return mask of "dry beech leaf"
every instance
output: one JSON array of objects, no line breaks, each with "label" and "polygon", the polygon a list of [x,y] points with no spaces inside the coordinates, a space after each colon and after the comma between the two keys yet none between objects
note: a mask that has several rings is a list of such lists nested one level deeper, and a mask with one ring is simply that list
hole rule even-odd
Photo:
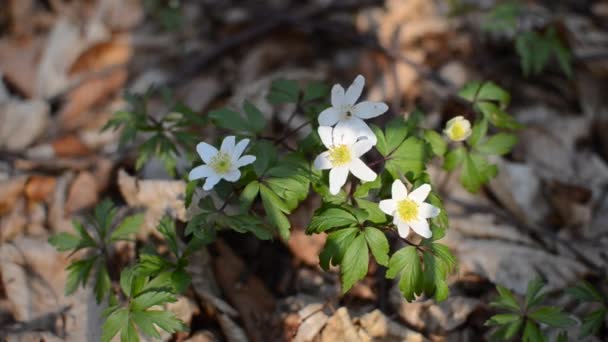
[{"label": "dry beech leaf", "polygon": [[65,208],[66,216],[82,209],[94,206],[99,200],[98,185],[95,177],[90,171],[83,171],[78,174],[69,187],[67,198],[65,204]]},{"label": "dry beech leaf", "polygon": [[44,133],[48,125],[50,108],[46,101],[40,100],[28,100],[24,101],[12,100],[7,102],[0,104],[0,148],[6,149],[10,151],[19,151],[24,149],[35,141]]},{"label": "dry beech leaf", "polygon": [[63,157],[73,157],[86,156],[91,152],[88,147],[84,144],[78,136],[74,135],[67,135],[52,141],[52,147],[54,152],[54,156]]},{"label": "dry beech leaf", "polygon": [[25,194],[28,200],[36,202],[49,201],[54,191],[57,182],[55,177],[45,176],[33,176],[29,178],[25,187]]},{"label": "dry beech leaf", "polygon": [[4,39],[0,40],[0,68],[6,81],[23,95],[28,98],[34,97],[36,91],[37,67],[41,52],[43,48],[44,40],[38,38],[20,39]]}]

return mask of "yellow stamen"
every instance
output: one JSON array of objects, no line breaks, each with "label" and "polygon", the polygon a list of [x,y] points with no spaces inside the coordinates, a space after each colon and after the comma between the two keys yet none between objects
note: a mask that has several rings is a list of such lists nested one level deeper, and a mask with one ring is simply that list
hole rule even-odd
[{"label": "yellow stamen", "polygon": [[399,216],[403,221],[407,222],[415,220],[418,216],[418,212],[419,208],[418,204],[412,200],[407,199],[400,201],[397,205],[397,211]]},{"label": "yellow stamen", "polygon": [[352,158],[350,148],[346,145],[339,145],[329,149],[330,160],[333,166],[341,166],[346,164],[350,162]]},{"label": "yellow stamen", "polygon": [[225,174],[229,172],[232,168],[232,159],[230,155],[223,152],[218,152],[218,154],[212,158],[212,159],[209,165],[211,166],[216,173],[221,174]]},{"label": "yellow stamen", "polygon": [[461,122],[456,122],[452,127],[451,131],[452,139],[456,140],[460,140],[464,139],[467,133],[467,131],[464,126],[463,128],[463,123]]}]

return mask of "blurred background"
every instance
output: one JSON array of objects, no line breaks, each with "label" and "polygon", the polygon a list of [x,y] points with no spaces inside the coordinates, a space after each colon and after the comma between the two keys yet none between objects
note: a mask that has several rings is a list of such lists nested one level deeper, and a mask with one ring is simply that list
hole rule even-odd
[{"label": "blurred background", "polygon": [[[46,243],[50,234],[71,230],[71,219],[81,219],[106,196],[118,204],[122,213],[145,209],[145,222],[136,241],[121,244],[112,258],[115,273],[132,261],[143,241],[153,241],[161,250],[163,245],[155,224],[167,212],[183,225],[188,216],[184,203],[185,181],[170,177],[159,160],[150,160],[136,172],[137,141],[119,149],[119,132],[100,130],[116,111],[128,108],[125,92],[142,93],[152,86],[169,88],[173,96],[201,115],[222,105],[240,106],[246,98],[269,115],[268,135],[279,134],[306,121],[304,117],[289,118],[294,108],[272,107],[266,98],[271,81],[278,78],[348,84],[360,73],[367,78],[365,98],[388,103],[391,110],[380,121],[422,109],[425,127],[440,129],[447,120],[460,114],[473,120],[473,111],[457,99],[457,90],[470,80],[491,80],[511,92],[510,113],[526,127],[518,131],[519,142],[513,153],[495,160],[501,173],[475,196],[464,190],[456,177],[447,178],[438,164],[429,166],[434,185],[440,184],[451,225],[444,241],[458,257],[459,271],[450,277],[450,298],[439,304],[425,297],[408,304],[393,283],[384,278],[385,269],[372,263],[368,276],[342,297],[337,271],[323,272],[318,265],[318,256],[326,236],[303,233],[319,199],[311,199],[290,217],[293,227],[291,240],[258,241],[252,234],[227,233],[192,257],[189,269],[193,277],[192,289],[168,308],[189,325],[191,331],[163,337],[167,341],[484,341],[490,331],[483,323],[495,312],[488,304],[496,295],[495,285],[502,285],[523,296],[529,281],[541,274],[553,294],[549,302],[576,312],[589,310],[558,291],[585,278],[606,294],[608,231],[608,1],[386,0],[249,1],[223,0],[0,0],[0,339],[11,341],[98,341],[101,312],[88,288],[68,297],[63,295],[69,258]],[[149,98],[148,112],[163,116],[169,108],[161,95]],[[219,133],[207,128],[199,130],[200,140],[215,141]],[[596,340],[607,338],[605,324]]]}]

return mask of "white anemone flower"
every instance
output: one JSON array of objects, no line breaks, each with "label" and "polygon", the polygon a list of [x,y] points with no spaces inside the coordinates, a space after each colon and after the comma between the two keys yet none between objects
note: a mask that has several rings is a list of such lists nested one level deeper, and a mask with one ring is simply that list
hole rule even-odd
[{"label": "white anemone flower", "polygon": [[313,163],[315,167],[322,170],[330,169],[329,176],[330,193],[336,195],[346,182],[349,172],[364,182],[374,181],[378,175],[359,158],[373,147],[373,143],[367,139],[357,141],[357,137],[350,131],[338,131],[327,126],[322,126],[317,129],[323,144],[329,149],[318,156]]},{"label": "white anemone flower", "polygon": [[471,123],[466,119],[462,116],[456,116],[447,122],[444,132],[449,139],[456,142],[465,140],[472,134]]},{"label": "white anemone flower", "polygon": [[408,195],[407,189],[401,180],[395,180],[392,185],[392,199],[383,200],[379,202],[379,206],[382,211],[387,214],[393,216],[393,223],[397,226],[399,235],[404,239],[408,236],[410,227],[419,235],[425,238],[430,238],[432,234],[427,219],[435,217],[440,214],[440,209],[428,203],[424,202],[431,190],[430,184],[424,184],[414,190]]},{"label": "white anemone flower", "polygon": [[197,152],[205,164],[198,166],[191,170],[188,177],[190,181],[202,178],[207,178],[203,188],[207,191],[212,189],[221,179],[231,182],[235,182],[239,180],[241,176],[239,168],[252,163],[257,159],[252,155],[247,155],[241,156],[249,143],[249,139],[243,139],[236,144],[235,136],[227,136],[223,141],[219,151],[213,146],[204,142],[199,143],[196,147]]},{"label": "white anemone flower", "polygon": [[376,136],[364,120],[376,117],[384,113],[388,110],[388,106],[384,103],[367,101],[356,103],[361,95],[365,83],[365,79],[362,75],[358,75],[346,91],[341,85],[335,84],[331,91],[331,102],[332,106],[324,110],[319,114],[318,121],[321,126],[335,126],[335,129],[341,131],[346,129],[352,131],[356,138],[365,137],[373,142],[374,146],[378,140]]}]

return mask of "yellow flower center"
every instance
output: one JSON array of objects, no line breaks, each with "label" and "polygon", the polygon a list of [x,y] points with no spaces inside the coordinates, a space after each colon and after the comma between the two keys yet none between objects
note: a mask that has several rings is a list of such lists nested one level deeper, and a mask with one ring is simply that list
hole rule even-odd
[{"label": "yellow flower center", "polygon": [[462,122],[457,122],[452,126],[451,133],[452,137],[450,137],[454,140],[462,140],[466,137],[467,131]]},{"label": "yellow flower center", "polygon": [[341,166],[346,164],[350,162],[352,158],[350,148],[346,145],[339,145],[329,149],[330,160],[333,166]]},{"label": "yellow flower center", "polygon": [[400,201],[397,205],[397,211],[399,216],[403,221],[407,222],[415,220],[418,216],[418,212],[419,208],[418,204],[412,200],[407,199]]},{"label": "yellow flower center", "polygon": [[222,152],[218,152],[216,156],[214,156],[209,164],[214,171],[219,174],[225,174],[229,172],[232,168],[232,159],[230,155],[226,153]]}]

